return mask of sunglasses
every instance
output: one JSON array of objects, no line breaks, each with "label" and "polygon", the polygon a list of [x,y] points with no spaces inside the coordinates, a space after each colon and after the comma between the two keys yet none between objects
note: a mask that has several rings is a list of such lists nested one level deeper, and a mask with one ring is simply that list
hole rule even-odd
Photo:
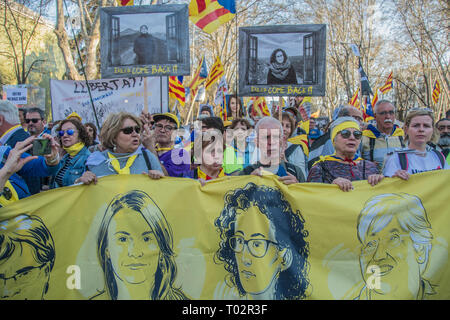
[{"label": "sunglasses", "polygon": [[66,132],[69,136],[72,136],[75,132],[75,130],[71,129],[67,129],[69,130],[60,130],[58,133],[60,137],[63,137]]},{"label": "sunglasses", "polygon": [[129,126],[131,127],[126,127],[119,130],[121,131],[125,134],[128,135],[133,134],[131,133],[136,132],[138,134],[140,133],[141,129],[139,126]]},{"label": "sunglasses", "polygon": [[352,131],[347,129],[343,129],[345,130],[340,131],[341,136],[346,139],[350,138],[350,137],[353,133],[354,138],[358,140],[360,140],[362,136],[362,132],[358,130]]},{"label": "sunglasses", "polygon": [[37,123],[43,119],[38,119],[34,118],[32,119],[25,119],[25,121],[27,124],[31,122],[35,124],[36,123]]}]

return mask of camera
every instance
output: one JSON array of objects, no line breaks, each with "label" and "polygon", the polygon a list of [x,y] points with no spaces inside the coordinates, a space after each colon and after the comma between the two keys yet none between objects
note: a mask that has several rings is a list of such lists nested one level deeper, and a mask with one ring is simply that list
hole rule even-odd
[{"label": "camera", "polygon": [[34,156],[41,156],[51,154],[51,141],[48,139],[36,139],[33,141],[32,154]]}]

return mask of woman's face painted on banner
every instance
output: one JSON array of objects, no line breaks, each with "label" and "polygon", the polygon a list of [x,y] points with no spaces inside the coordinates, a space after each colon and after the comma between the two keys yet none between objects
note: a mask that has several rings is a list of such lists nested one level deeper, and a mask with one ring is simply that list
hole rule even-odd
[{"label": "woman's face painted on banner", "polygon": [[242,286],[247,293],[255,295],[273,291],[279,274],[282,269],[282,261],[281,252],[277,246],[273,228],[271,223],[264,214],[262,214],[257,206],[252,206],[247,211],[243,211],[238,214],[235,227],[235,240],[233,241],[235,249],[235,254],[238,267],[239,276]]},{"label": "woman's face painted on banner", "polygon": [[[422,257],[418,253],[414,248],[409,233],[403,231],[398,221],[394,218],[391,222],[378,232],[370,232],[361,251],[360,261],[363,277],[369,289],[383,295],[394,295],[398,297],[405,297],[409,294],[416,295],[420,284],[420,277],[419,262]],[[377,283],[376,277],[380,277]]]},{"label": "woman's face painted on banner", "polygon": [[157,269],[160,252],[159,247],[151,228],[141,214],[128,208],[120,211],[113,217],[108,228],[108,253],[116,276],[123,281],[132,284],[139,284],[148,281],[154,281],[154,276]]}]

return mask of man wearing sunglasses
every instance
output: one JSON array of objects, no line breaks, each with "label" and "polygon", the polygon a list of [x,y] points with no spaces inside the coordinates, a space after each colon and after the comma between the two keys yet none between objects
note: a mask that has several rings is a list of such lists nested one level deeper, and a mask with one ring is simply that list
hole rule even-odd
[{"label": "man wearing sunglasses", "polygon": [[176,132],[179,127],[179,122],[177,116],[171,113],[164,113],[160,114],[155,114],[152,116],[154,123],[152,132],[149,130],[148,126],[144,126],[143,141],[144,146],[155,154],[158,158],[166,174],[172,177],[181,177],[186,172],[190,170],[190,157],[189,152],[182,148],[174,148]]},{"label": "man wearing sunglasses", "polygon": [[43,111],[41,109],[37,108],[31,108],[29,109],[28,109],[25,115],[25,121],[27,128],[28,133],[31,135],[38,137],[42,132],[50,134],[50,132],[46,127],[45,115]]},{"label": "man wearing sunglasses", "polygon": [[366,130],[363,131],[362,148],[362,157],[367,160],[375,162],[379,170],[381,170],[387,154],[398,148],[403,148],[405,145],[403,140],[404,132],[402,129],[395,124],[396,119],[395,114],[395,107],[389,100],[379,100],[374,107],[374,113],[376,124],[376,126],[369,124]]}]

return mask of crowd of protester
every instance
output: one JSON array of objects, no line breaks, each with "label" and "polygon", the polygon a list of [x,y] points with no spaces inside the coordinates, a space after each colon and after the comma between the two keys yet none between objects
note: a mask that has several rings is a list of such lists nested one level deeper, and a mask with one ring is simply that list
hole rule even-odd
[{"label": "crowd of protester", "polygon": [[[246,111],[240,100],[235,96],[231,101],[230,117],[215,116],[212,107],[208,105],[200,106],[199,117],[191,124],[183,127],[176,115],[169,113],[136,115],[124,112],[110,114],[99,129],[95,124],[86,122],[76,113],[53,123],[47,123],[44,112],[38,108],[19,109],[7,100],[0,101],[0,205],[4,206],[12,202],[46,190],[78,184],[95,184],[100,177],[116,174],[144,174],[155,180],[168,176],[195,179],[204,185],[210,180],[232,175],[275,175],[286,185],[305,182],[335,184],[343,191],[353,190],[353,181],[366,180],[372,187],[387,177],[409,180],[410,175],[431,170],[449,169],[450,129],[449,112],[436,123],[433,111],[426,108],[415,108],[408,111],[403,125],[396,120],[396,109],[390,101],[380,99],[374,107],[374,119],[369,123],[364,122],[362,112],[351,105],[340,106],[326,128],[318,128],[313,118],[304,120],[295,106],[284,108],[270,116],[263,116]],[[44,155],[30,155],[36,138],[49,140],[50,150]],[[309,121],[309,130],[305,130],[305,121]]]}]

